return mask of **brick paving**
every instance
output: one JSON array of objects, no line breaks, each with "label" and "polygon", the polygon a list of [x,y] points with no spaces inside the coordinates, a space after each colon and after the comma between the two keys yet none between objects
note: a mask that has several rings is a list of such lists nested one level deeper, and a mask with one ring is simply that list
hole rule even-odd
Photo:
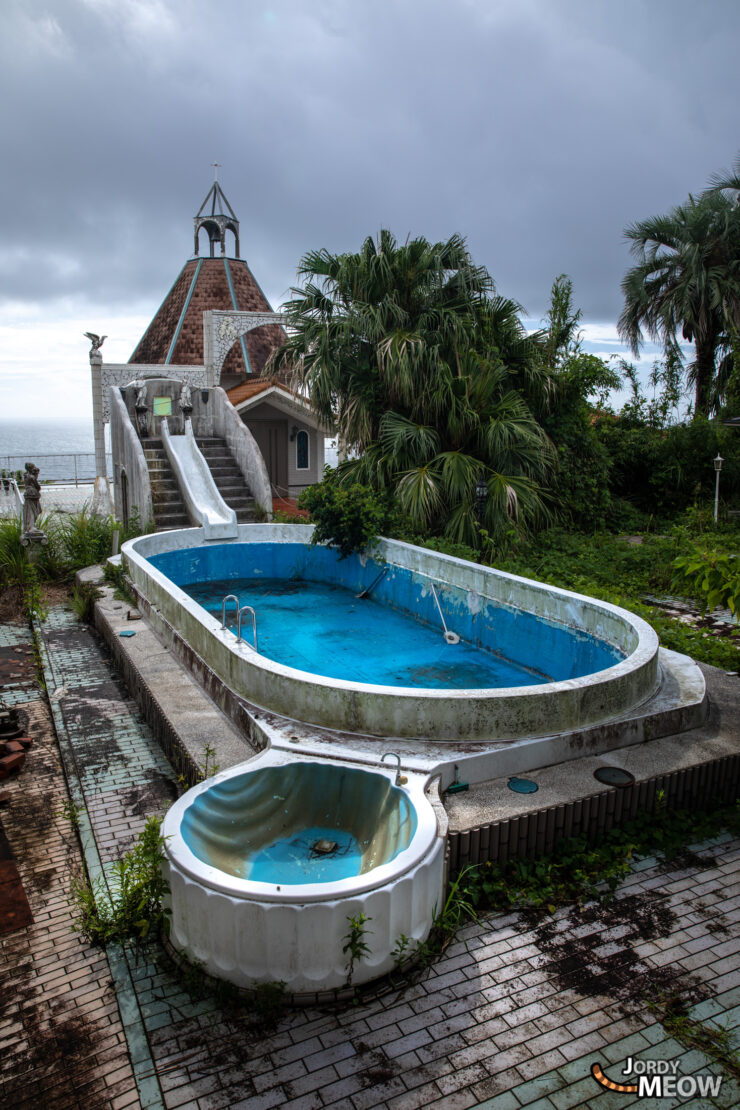
[{"label": "brick paving", "polygon": [[[265,1110],[269,1107],[416,1110],[420,1107],[553,1110],[646,1106],[734,1107],[740,1104],[740,1088],[725,1077],[718,1097],[648,1099],[602,1090],[589,1072],[595,1062],[617,1083],[627,1059],[677,1062],[680,1076],[720,1074],[717,1064],[673,1040],[645,1008],[644,997],[688,991],[694,1000],[690,1016],[737,1031],[740,1020],[740,842],[723,836],[672,866],[649,860],[638,861],[611,907],[567,908],[539,921],[524,914],[499,915],[468,925],[417,984],[332,1012],[313,1009],[290,1011],[277,1018],[220,1001],[196,975],[183,977],[164,954],[130,952],[118,1004],[145,1027],[150,1058],[129,1069],[107,957],[71,934],[64,892],[79,857],[67,824],[54,816],[64,789],[51,740],[30,754],[38,763],[13,782],[14,795],[33,808],[19,813],[29,842],[6,829],[25,876],[35,924],[0,941],[5,966],[32,965],[46,986],[28,1002],[25,971],[4,978],[3,1066],[13,1059],[11,1106],[27,1105],[55,1083],[67,1099],[49,1105],[138,1107],[134,1070],[142,1090],[156,1078],[163,1106],[185,1110]],[[54,609],[44,633],[53,674],[50,693],[60,712],[103,865],[128,847],[150,812],[161,811],[172,791],[172,774],[133,703],[119,686],[93,636],[61,609]],[[79,1011],[96,1020],[81,1060],[91,1067],[44,1057],[35,1047],[36,1028]],[[25,1024],[18,1015],[32,1004],[47,1007]],[[97,1105],[85,1084],[96,1084]]]},{"label": "brick paving", "polygon": [[[0,1106],[11,1108],[36,1107],[39,1103],[61,1109],[83,1105],[88,1109],[139,1107],[139,1100],[106,955],[72,931],[68,894],[72,878],[83,870],[78,841],[62,810],[68,798],[49,712],[35,681],[35,666],[22,682],[7,677],[0,693],[7,702],[19,706],[24,728],[35,740],[21,774],[0,784],[0,794],[8,796],[0,811],[0,820],[18,868],[33,919],[30,925],[0,936]],[[0,644],[33,657],[33,643],[29,630],[21,625],[0,626]]]}]

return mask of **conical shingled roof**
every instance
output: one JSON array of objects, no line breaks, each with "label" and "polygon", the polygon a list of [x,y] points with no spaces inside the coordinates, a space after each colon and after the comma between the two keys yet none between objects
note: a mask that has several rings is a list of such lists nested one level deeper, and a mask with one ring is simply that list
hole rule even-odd
[{"label": "conical shingled roof", "polygon": [[[273,311],[244,260],[231,258],[205,258],[188,260],[130,358],[129,363],[202,365],[204,361],[203,336],[203,313],[208,310]],[[266,325],[245,335],[242,341],[234,344],[224,364],[222,375],[242,377],[261,374],[269,355],[286,340],[285,333],[279,325]]]},{"label": "conical shingled roof", "polygon": [[[129,360],[130,363],[149,364],[202,365],[204,361],[203,330],[203,313],[208,310],[273,311],[244,259],[225,256],[225,231],[234,233],[236,250],[238,256],[238,221],[216,181],[195,219],[197,252],[199,228],[204,227],[209,236],[212,256],[216,241],[221,243],[222,257],[191,258],[185,265]],[[266,325],[247,334],[231,348],[222,370],[222,381],[227,387],[247,377],[260,375],[271,353],[286,340],[285,333],[279,325]],[[224,226],[209,226],[217,217],[202,211],[213,194],[213,210],[219,198],[219,212],[225,203],[230,215],[223,218]]]}]

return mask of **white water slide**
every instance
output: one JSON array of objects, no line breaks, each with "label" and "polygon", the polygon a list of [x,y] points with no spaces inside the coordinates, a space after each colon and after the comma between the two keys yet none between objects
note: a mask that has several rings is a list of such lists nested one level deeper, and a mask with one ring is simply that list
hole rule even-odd
[{"label": "white water slide", "polygon": [[194,523],[203,527],[205,540],[230,539],[237,536],[237,520],[235,511],[226,504],[219,492],[207,463],[196,443],[190,418],[185,421],[185,435],[172,435],[169,430],[167,418],[161,420],[161,432],[162,442],[178,482],[189,516]]}]

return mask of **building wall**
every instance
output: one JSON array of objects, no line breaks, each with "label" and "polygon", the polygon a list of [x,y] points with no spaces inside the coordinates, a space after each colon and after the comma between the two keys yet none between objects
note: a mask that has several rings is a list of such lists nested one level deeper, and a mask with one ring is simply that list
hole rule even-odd
[{"label": "building wall", "polygon": [[[311,421],[300,414],[290,414],[266,401],[255,405],[240,413],[243,421],[258,438],[260,438],[258,425],[270,423],[283,425],[286,430],[287,452],[286,483],[289,497],[297,497],[303,489],[321,480],[324,466],[324,434]],[[297,465],[298,457],[298,433],[304,430],[308,435],[308,469],[299,469]],[[295,438],[291,440],[292,429],[297,429]]]}]

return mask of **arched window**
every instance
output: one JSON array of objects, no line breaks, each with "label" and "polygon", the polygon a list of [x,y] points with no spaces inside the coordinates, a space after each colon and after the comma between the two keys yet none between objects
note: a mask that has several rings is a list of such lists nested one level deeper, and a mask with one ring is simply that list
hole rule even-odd
[{"label": "arched window", "polygon": [[124,528],[128,528],[129,522],[129,488],[128,477],[125,469],[121,467],[121,511],[122,521]]},{"label": "arched window", "polygon": [[296,470],[307,470],[309,467],[309,436],[307,431],[303,430],[298,430],[296,437]]}]

